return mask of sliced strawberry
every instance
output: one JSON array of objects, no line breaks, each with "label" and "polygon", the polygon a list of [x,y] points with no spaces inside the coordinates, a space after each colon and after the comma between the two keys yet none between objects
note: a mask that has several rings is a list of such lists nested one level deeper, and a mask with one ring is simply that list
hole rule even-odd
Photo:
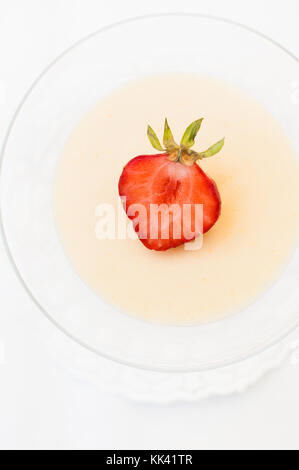
[{"label": "sliced strawberry", "polygon": [[[207,232],[215,223],[220,215],[221,201],[215,182],[207,176],[194,160],[215,154],[223,145],[222,141],[218,143],[207,151],[200,154],[188,150],[191,140],[193,145],[194,139],[202,120],[198,120],[188,127],[183,137],[180,148],[174,141],[167,122],[165,122],[164,143],[168,152],[154,155],[141,155],[130,160],[124,168],[119,181],[119,194],[122,198],[125,210],[129,218],[133,220],[134,228],[143,244],[150,249],[161,251],[176,247],[195,238],[201,233]],[[159,140],[150,127],[148,133],[150,139],[155,148],[162,149]],[[198,211],[198,206],[202,205],[202,213]]]}]

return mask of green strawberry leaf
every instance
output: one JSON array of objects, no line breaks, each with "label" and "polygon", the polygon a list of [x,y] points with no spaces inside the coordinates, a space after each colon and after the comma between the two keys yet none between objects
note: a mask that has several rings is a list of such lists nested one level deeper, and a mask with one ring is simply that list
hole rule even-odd
[{"label": "green strawberry leaf", "polygon": [[199,158],[201,159],[210,157],[218,153],[222,149],[224,145],[225,139],[222,139],[212,146],[207,150],[204,152],[200,152],[199,154]]},{"label": "green strawberry leaf", "polygon": [[195,139],[196,136],[201,126],[203,119],[204,118],[197,120],[190,124],[185,131],[181,141],[181,146],[185,147],[186,148],[190,148],[194,145]]},{"label": "green strawberry leaf", "polygon": [[152,146],[156,149],[162,151],[164,150],[160,143],[160,142],[156,134],[152,128],[148,124],[147,133],[148,137]]},{"label": "green strawberry leaf", "polygon": [[179,147],[176,143],[174,139],[173,135],[169,127],[168,122],[166,117],[165,120],[165,124],[164,129],[163,142],[164,146],[167,150],[171,150],[178,149]]}]

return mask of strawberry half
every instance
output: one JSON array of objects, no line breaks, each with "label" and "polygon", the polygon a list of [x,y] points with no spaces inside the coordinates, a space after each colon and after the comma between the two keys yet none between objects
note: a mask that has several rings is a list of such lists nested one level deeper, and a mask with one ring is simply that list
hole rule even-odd
[{"label": "strawberry half", "polygon": [[219,193],[215,182],[205,174],[196,161],[214,155],[220,151],[224,144],[224,138],[204,152],[198,153],[191,149],[203,119],[199,119],[191,124],[186,130],[179,146],[175,142],[167,121],[165,120],[163,143],[165,148],[162,147],[157,136],[150,126],[148,126],[148,137],[154,148],[165,152],[154,155],[141,155],[130,160],[124,168],[119,180],[119,194],[122,199],[125,211],[133,223],[134,228],[143,244],[148,248],[153,250],[162,251],[175,247],[192,240],[201,234],[207,232],[216,222],[220,214],[221,202]]}]

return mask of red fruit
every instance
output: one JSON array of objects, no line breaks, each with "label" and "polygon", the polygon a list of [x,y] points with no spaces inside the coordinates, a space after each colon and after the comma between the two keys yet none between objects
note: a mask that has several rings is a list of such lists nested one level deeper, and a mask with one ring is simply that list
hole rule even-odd
[{"label": "red fruit", "polygon": [[[216,222],[220,214],[221,202],[216,183],[197,165],[196,160],[214,155],[222,148],[224,141],[220,141],[205,152],[199,153],[190,150],[201,124],[202,120],[195,121],[187,128],[179,146],[175,143],[166,119],[163,143],[168,152],[154,155],[141,155],[130,160],[124,168],[119,180],[119,194],[123,199],[124,208],[129,218],[133,220],[134,228],[143,244],[150,249],[161,251],[176,247],[184,243],[192,240],[201,233],[207,232]],[[159,150],[163,149],[154,131],[149,127],[148,135],[153,146]],[[198,205],[202,205],[203,212],[198,211]]]}]

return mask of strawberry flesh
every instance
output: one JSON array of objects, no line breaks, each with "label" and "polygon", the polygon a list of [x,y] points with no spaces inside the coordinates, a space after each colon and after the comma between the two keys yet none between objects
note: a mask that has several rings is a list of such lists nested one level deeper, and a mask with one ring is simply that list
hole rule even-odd
[{"label": "strawberry flesh", "polygon": [[[220,214],[221,204],[219,193],[215,183],[195,162],[190,166],[177,162],[170,161],[167,153],[152,155],[141,155],[130,160],[124,168],[119,180],[119,194],[123,199],[124,208],[129,218],[133,220],[134,228],[142,242],[148,249],[162,251],[176,247],[195,238],[199,235],[196,224],[198,215],[195,209],[196,205],[203,204],[202,229],[203,233],[207,232],[216,222]],[[152,204],[163,205],[168,208],[174,204],[179,206],[183,212],[183,205],[190,205],[191,223],[189,228],[194,233],[186,236],[184,228],[185,221],[183,216],[180,220],[181,232],[179,239],[175,233],[176,214],[169,212],[169,219],[162,219],[161,215],[155,220],[151,219]],[[136,204],[142,205],[146,213],[146,222],[142,223],[141,212],[129,210]]]}]

